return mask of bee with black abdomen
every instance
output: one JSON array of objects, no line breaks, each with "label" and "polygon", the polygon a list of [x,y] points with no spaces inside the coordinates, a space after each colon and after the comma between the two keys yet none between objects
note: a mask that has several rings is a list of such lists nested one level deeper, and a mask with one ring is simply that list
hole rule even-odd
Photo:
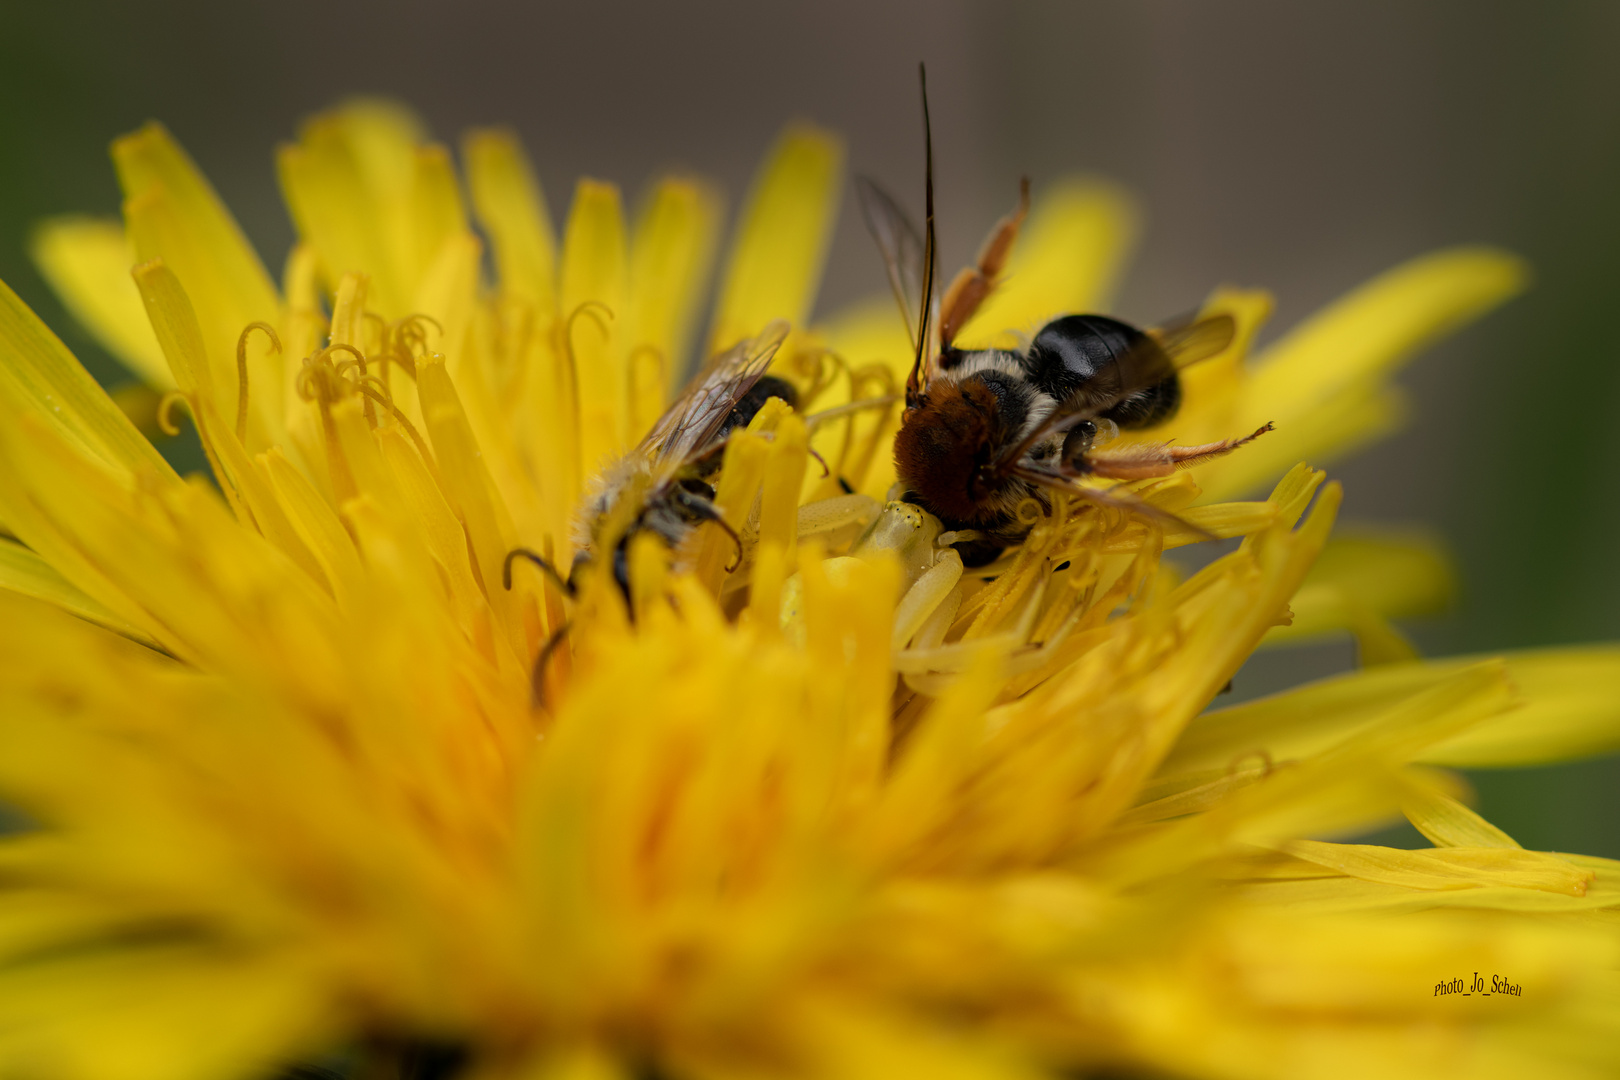
[{"label": "bee with black abdomen", "polygon": [[1177,469],[1230,452],[1271,429],[1269,424],[1248,435],[1195,446],[1149,443],[1111,444],[1118,431],[1148,428],[1172,417],[1180,404],[1179,369],[1222,352],[1235,337],[1234,319],[1218,315],[1148,332],[1103,315],[1071,314],[1049,321],[1024,351],[957,349],[954,338],[996,286],[1028,208],[1028,183],[1023,184],[1017,209],[993,230],[974,265],[960,272],[937,305],[933,298],[935,249],[931,145],[924,84],[925,141],[927,145],[926,222],[921,238],[894,200],[868,181],[857,181],[863,214],[885,260],[891,286],[913,332],[914,360],[906,389],[905,409],[894,446],[896,471],[906,499],[934,513],[950,529],[971,531],[977,538],[958,545],[965,564],[982,565],[1027,536],[1031,526],[1016,508],[1029,497],[1049,506],[1048,491],[1060,491],[1091,503],[1174,521],[1172,515],[1126,493],[1101,490],[1078,482],[1087,477],[1134,480],[1168,475]]},{"label": "bee with black abdomen", "polygon": [[[778,321],[712,359],[692,380],[635,448],[607,466],[590,483],[575,522],[575,557],[566,579],[547,558],[525,547],[508,552],[503,568],[503,586],[512,588],[512,565],[519,557],[533,563],[567,595],[577,596],[586,572],[602,558],[611,557],[610,576],[627,602],[631,594],[629,549],[635,535],[652,535],[671,551],[680,554],[690,536],[704,522],[715,522],[729,535],[738,550],[729,571],[743,563],[743,540],[715,503],[717,481],[725,445],[734,430],[748,425],[772,396],[796,407],[798,394],[790,382],[764,373],[787,335],[788,324]],[[532,668],[533,700],[544,706],[547,663],[568,635],[571,623],[562,622],[542,646]]]},{"label": "bee with black abdomen", "polygon": [[783,399],[790,407],[798,404],[795,390],[790,382],[764,373],[788,332],[787,323],[775,322],[754,338],[743,341],[708,362],[635,448],[602,471],[588,487],[575,527],[575,561],[568,580],[576,584],[582,570],[611,549],[613,579],[629,595],[628,547],[635,535],[648,532],[677,552],[693,530],[706,521],[714,521],[731,536],[741,561],[741,539],[715,505],[715,481],[725,443],[733,431],[748,424],[771,396]]}]

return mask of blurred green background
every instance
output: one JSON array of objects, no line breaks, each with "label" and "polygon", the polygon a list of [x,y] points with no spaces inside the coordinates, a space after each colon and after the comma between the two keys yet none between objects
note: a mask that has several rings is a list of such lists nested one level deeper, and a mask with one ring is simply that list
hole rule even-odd
[{"label": "blurred green background", "polygon": [[[851,166],[908,193],[920,172],[914,62],[930,64],[944,265],[963,261],[1027,173],[1037,182],[1079,170],[1106,174],[1139,193],[1148,212],[1146,233],[1118,305],[1123,316],[1148,323],[1192,307],[1217,283],[1266,286],[1279,296],[1272,334],[1384,268],[1435,246],[1484,240],[1523,253],[1536,268],[1533,291],[1421,359],[1403,379],[1416,405],[1411,429],[1333,470],[1348,485],[1347,519],[1427,524],[1454,547],[1465,589],[1453,613],[1408,629],[1436,655],[1620,637],[1620,368],[1612,325],[1620,306],[1620,6],[1611,3],[1384,0],[1380,2],[857,2],[761,5],[735,0],[667,4],[463,2],[150,3],[7,4],[0,42],[0,273],[109,384],[126,376],[68,320],[25,256],[30,223],[61,211],[117,212],[107,141],[151,118],[161,118],[189,147],[276,273],[293,236],[276,189],[270,151],[312,111],[359,92],[406,100],[447,141],[472,125],[505,123],[523,135],[559,216],[577,175],[607,176],[632,189],[657,170],[679,165],[717,178],[737,200],[759,155],[784,120],[807,116],[848,136]],[[1551,769],[1472,774],[1484,812],[1529,847],[1620,856],[1620,764],[1611,759]],[[835,239],[821,310],[882,290],[881,272],[853,213]],[[1349,645],[1264,653],[1236,681],[1241,698],[1351,666]]]}]

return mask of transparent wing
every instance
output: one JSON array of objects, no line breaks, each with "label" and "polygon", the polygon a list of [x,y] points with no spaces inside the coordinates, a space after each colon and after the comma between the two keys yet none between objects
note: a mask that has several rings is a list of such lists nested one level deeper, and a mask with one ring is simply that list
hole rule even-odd
[{"label": "transparent wing", "polygon": [[1229,347],[1236,336],[1236,323],[1231,315],[1222,313],[1203,318],[1183,320],[1146,332],[1156,340],[1176,371],[1218,355]]},{"label": "transparent wing", "polygon": [[1199,540],[1217,539],[1214,534],[1175,515],[1128,491],[1116,489],[1105,491],[1079,484],[1076,477],[1026,463],[1013,470],[1013,474],[1034,485],[1065,494],[1103,508],[1117,510],[1143,518],[1163,529],[1193,534]]},{"label": "transparent wing", "polygon": [[711,449],[710,444],[737,403],[761,378],[787,335],[789,328],[787,322],[779,320],[768,325],[760,335],[740,342],[711,360],[653,426],[637,448],[656,465],[682,461]]},{"label": "transparent wing", "polygon": [[1220,314],[1146,333],[1138,346],[1125,352],[1061,404],[1027,437],[1003,452],[995,464],[1003,471],[1018,463],[1032,448],[1086,420],[1091,420],[1133,394],[1154,387],[1186,367],[1221,353],[1235,337],[1236,323],[1230,315]]},{"label": "transparent wing", "polygon": [[906,325],[913,349],[917,346],[915,337],[923,294],[926,259],[925,243],[919,232],[896,201],[869,178],[860,175],[855,181],[863,219],[881,254],[891,289]]}]

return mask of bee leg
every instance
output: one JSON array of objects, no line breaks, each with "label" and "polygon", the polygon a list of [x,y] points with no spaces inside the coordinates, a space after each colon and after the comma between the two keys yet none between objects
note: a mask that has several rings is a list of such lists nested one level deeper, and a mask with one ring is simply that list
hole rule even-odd
[{"label": "bee leg", "polygon": [[1116,450],[1091,451],[1083,457],[1082,469],[1094,475],[1121,480],[1145,479],[1170,475],[1176,470],[1229,453],[1249,443],[1273,429],[1273,425],[1268,423],[1247,436],[1191,446],[1174,446],[1167,444],[1143,444],[1122,447]]},{"label": "bee leg", "polygon": [[672,498],[684,508],[688,510],[701,520],[714,522],[729,536],[736,548],[735,560],[725,568],[725,573],[730,574],[740,567],[744,552],[742,540],[736,531],[725,519],[721,511],[712,501],[677,485],[671,491]]},{"label": "bee leg", "polygon": [[1268,422],[1247,436],[1223,440],[1195,446],[1181,447],[1172,446],[1167,448],[1170,455],[1176,465],[1182,467],[1201,461],[1225,455],[1254,441],[1262,435],[1274,430],[1274,423]]},{"label": "bee leg", "polygon": [[553,656],[562,645],[571,628],[571,622],[564,622],[548,638],[537,655],[531,673],[531,701],[534,708],[549,709],[545,685],[547,668]]},{"label": "bee leg", "polygon": [[562,576],[551,563],[542,556],[529,549],[520,547],[508,552],[503,562],[502,575],[504,589],[509,591],[512,587],[512,567],[514,560],[521,557],[530,561],[552,580],[563,594],[571,599],[575,597],[576,589],[571,580]]},{"label": "bee leg", "polygon": [[[827,478],[830,474],[830,468],[822,454],[821,454],[813,448],[807,447],[808,455],[818,462],[822,469],[822,478]],[[846,482],[840,477],[839,483],[847,485]]]},{"label": "bee leg", "polygon": [[1098,433],[1097,424],[1091,420],[1083,420],[1071,427],[1064,437],[1059,458],[1064,467],[1082,472],[1086,467],[1086,459],[1091,452]]},{"label": "bee leg", "polygon": [[1002,272],[1028,210],[1029,196],[1029,180],[1025,178],[1021,181],[1019,201],[1013,213],[1000,221],[987,239],[980,251],[975,265],[960,271],[947,290],[940,306],[940,345],[942,350],[950,346],[956,335],[992,292]]}]

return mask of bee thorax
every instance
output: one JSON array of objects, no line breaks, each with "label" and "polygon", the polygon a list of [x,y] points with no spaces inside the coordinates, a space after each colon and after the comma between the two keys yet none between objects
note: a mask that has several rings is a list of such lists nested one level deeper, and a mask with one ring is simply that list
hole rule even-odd
[{"label": "bee thorax", "polygon": [[919,407],[907,414],[894,443],[897,475],[916,501],[954,527],[983,527],[1002,521],[1027,493],[1027,485],[996,470],[996,454],[1007,447],[1026,423],[1030,402],[1021,384],[988,372],[961,379],[942,379],[933,381]]}]

